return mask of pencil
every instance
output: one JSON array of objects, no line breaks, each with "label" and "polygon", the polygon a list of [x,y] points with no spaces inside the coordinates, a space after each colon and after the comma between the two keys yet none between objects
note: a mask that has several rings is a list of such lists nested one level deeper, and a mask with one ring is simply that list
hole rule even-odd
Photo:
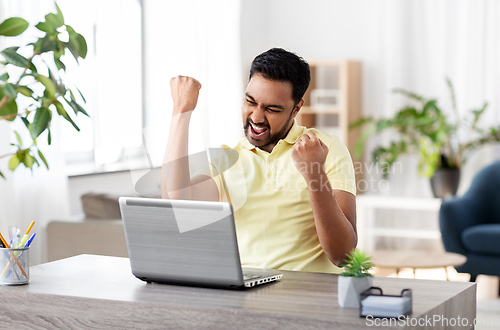
[{"label": "pencil", "polygon": [[11,248],[21,248],[25,245],[29,238],[29,236],[28,235],[34,224],[34,221],[32,221],[23,237],[20,242],[18,246],[14,246]]},{"label": "pencil", "polygon": [[25,234],[26,235],[28,235],[33,226],[35,222],[33,221],[32,221],[27,230]]},{"label": "pencil", "polygon": [[[9,251],[11,255],[11,256],[14,260],[24,276],[27,278],[28,277],[19,261],[16,257],[12,251]],[[2,234],[0,232],[0,238],[1,240],[5,246],[5,247],[9,249],[10,248],[8,244],[5,240]]]}]

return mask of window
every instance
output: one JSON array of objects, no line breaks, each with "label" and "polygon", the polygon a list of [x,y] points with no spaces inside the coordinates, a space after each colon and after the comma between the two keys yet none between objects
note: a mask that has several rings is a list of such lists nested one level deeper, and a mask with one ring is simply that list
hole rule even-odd
[{"label": "window", "polygon": [[126,154],[138,154],[142,148],[143,111],[142,106],[142,26],[141,22],[142,2],[138,0],[77,1],[73,0],[59,0],[58,3],[68,23],[86,38],[88,47],[87,58],[78,64],[71,58],[65,61],[70,79],[81,90],[87,101],[86,108],[92,119],[79,115],[76,122],[82,130],[78,133],[71,125],[61,125],[62,149],[66,156],[67,162],[76,166],[69,173],[85,172],[110,169],[109,165],[120,163],[126,168]]}]

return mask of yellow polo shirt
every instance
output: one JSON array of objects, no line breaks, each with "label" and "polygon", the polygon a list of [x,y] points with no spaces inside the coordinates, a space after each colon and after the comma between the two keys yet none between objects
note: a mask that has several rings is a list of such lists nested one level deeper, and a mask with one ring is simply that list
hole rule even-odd
[{"label": "yellow polo shirt", "polygon": [[329,151],[325,165],[325,170],[332,188],[356,194],[354,168],[349,152],[337,136],[322,133],[317,130],[298,126],[294,119],[294,124],[285,139],[280,140],[270,153],[252,145],[245,137],[233,149],[223,145],[221,149],[211,149],[210,158],[210,171],[198,171],[194,174],[203,174],[211,176],[217,184],[220,201],[230,202],[233,206],[240,256],[242,265],[251,267],[318,272],[338,273],[342,271],[330,261],[322,249],[317,234],[307,184],[293,163],[291,156],[291,150],[298,138],[309,131],[313,131],[328,147]]}]

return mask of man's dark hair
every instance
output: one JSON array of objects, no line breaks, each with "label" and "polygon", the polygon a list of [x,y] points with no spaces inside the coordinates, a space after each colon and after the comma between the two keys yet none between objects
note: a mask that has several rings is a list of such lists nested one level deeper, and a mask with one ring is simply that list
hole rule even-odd
[{"label": "man's dark hair", "polygon": [[249,81],[255,73],[260,73],[267,79],[279,81],[290,81],[293,87],[292,97],[296,105],[301,100],[309,85],[310,81],[310,69],[308,64],[302,57],[281,48],[273,48],[255,57],[251,65]]}]

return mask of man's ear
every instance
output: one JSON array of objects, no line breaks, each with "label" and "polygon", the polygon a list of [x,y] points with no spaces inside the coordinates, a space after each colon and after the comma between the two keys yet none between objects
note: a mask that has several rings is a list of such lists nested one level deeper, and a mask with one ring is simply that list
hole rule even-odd
[{"label": "man's ear", "polygon": [[292,112],[292,118],[296,118],[295,117],[298,113],[302,107],[304,103],[304,101],[305,100],[301,99],[298,104],[297,104]]}]

